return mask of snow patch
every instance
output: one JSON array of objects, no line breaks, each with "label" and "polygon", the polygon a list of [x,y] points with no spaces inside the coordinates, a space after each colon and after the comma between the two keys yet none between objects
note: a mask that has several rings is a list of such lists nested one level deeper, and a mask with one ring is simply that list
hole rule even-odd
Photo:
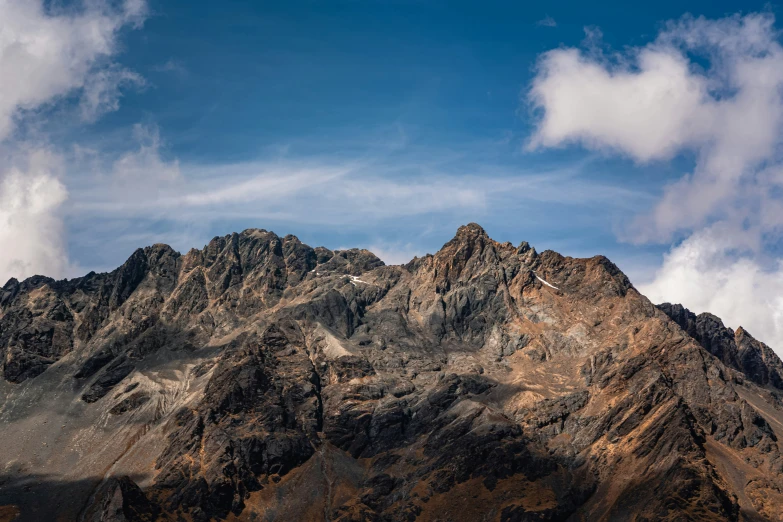
[{"label": "snow patch", "polygon": [[372,284],[361,279],[357,276],[350,275],[352,276],[350,276],[351,280],[352,281],[350,281],[353,286],[357,286],[356,283],[368,284]]},{"label": "snow patch", "polygon": [[537,279],[545,285],[550,287],[556,290],[559,290],[559,288],[551,284],[536,274],[534,274]]}]

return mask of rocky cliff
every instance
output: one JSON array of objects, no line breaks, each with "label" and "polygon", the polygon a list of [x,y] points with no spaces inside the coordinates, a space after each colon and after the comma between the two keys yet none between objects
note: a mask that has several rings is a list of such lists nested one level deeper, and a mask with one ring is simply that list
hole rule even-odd
[{"label": "rocky cliff", "polygon": [[607,258],[575,259],[491,240],[477,224],[465,225],[439,252],[400,266],[386,266],[369,251],[310,248],[296,238],[256,229],[214,239],[204,248],[181,255],[163,244],[139,249],[116,271],[62,282],[39,276],[20,282],[11,279],[0,291],[0,520],[171,521],[241,520],[394,521],[783,520],[783,462],[779,440],[783,433],[783,365],[771,349],[742,330],[732,331],[710,314],[695,315],[678,305],[653,306]]}]

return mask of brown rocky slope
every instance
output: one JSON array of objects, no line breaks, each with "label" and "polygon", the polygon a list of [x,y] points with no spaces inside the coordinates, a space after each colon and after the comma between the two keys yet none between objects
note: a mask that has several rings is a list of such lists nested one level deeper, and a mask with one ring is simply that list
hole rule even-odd
[{"label": "brown rocky slope", "polygon": [[740,328],[734,333],[709,314],[695,315],[678,305],[653,306],[607,258],[575,259],[491,240],[477,224],[465,225],[439,252],[400,266],[386,266],[369,251],[312,249],[295,238],[257,229],[214,239],[204,248],[181,255],[163,244],[138,250],[116,271],[62,282],[38,276],[22,282],[11,280],[0,290],[0,467],[0,513],[22,520],[257,520],[392,521],[783,520],[783,462],[779,440],[783,435],[783,365],[771,349]]}]

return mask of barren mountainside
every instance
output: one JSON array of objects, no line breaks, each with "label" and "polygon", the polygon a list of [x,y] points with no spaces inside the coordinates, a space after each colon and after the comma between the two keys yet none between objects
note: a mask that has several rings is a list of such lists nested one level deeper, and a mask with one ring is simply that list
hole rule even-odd
[{"label": "barren mountainside", "polygon": [[400,266],[387,266],[369,251],[311,248],[293,237],[255,229],[214,239],[204,248],[181,255],[163,244],[138,250],[115,272],[62,281],[37,276],[22,282],[11,280],[0,291],[0,521],[201,521],[212,520],[297,521],[674,521],[684,520],[783,521],[783,364],[773,351],[741,328],[732,331],[711,314],[696,315],[679,305],[652,305],[607,258],[576,259],[491,240],[480,226],[466,225],[438,252]]}]

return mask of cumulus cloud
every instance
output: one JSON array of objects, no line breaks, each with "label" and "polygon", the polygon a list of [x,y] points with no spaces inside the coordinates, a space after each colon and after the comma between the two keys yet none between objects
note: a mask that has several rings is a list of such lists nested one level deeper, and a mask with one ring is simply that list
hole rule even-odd
[{"label": "cumulus cloud", "polygon": [[[730,274],[734,299],[747,303],[757,297],[757,305],[751,308],[771,318],[780,316],[781,302],[758,292],[763,283],[778,280],[779,263],[762,263],[766,249],[780,241],[782,179],[780,161],[783,121],[783,54],[772,14],[753,14],[716,20],[688,17],[667,23],[655,40],[645,46],[607,53],[593,35],[583,48],[561,48],[542,54],[528,98],[539,115],[538,127],[528,145],[530,149],[576,144],[609,154],[621,154],[639,163],[666,161],[686,151],[696,157],[693,170],[665,188],[658,203],[623,231],[623,238],[633,242],[667,242],[690,234],[690,238],[672,249],[656,279],[644,288],[657,300],[680,301],[698,311],[726,312],[726,319],[730,324],[754,317],[724,303],[722,294]],[[783,339],[770,324],[758,327],[783,350]],[[753,276],[739,277],[745,269]]]},{"label": "cumulus cloud", "polygon": [[67,190],[58,178],[62,163],[60,158],[44,150],[29,152],[23,168],[12,167],[0,181],[0,267],[0,285],[11,277],[21,278],[39,274],[54,276],[64,276],[68,268],[68,259],[63,238],[63,223],[61,217],[61,208],[68,195]]},{"label": "cumulus cloud", "polygon": [[754,252],[753,245],[728,246],[724,239],[728,231],[719,226],[697,232],[673,249],[665,256],[663,264],[650,283],[639,285],[639,290],[654,302],[671,302],[684,303],[690,308],[698,312],[708,311],[720,317],[732,328],[742,326],[753,335],[769,344],[780,353],[783,349],[783,260],[777,259],[764,260]]},{"label": "cumulus cloud", "polygon": [[[629,232],[629,238],[638,241],[666,241],[677,232],[702,227],[735,211],[744,213],[747,198],[764,198],[763,192],[755,189],[757,169],[774,158],[783,134],[783,48],[779,45],[772,15],[758,14],[715,20],[688,17],[668,24],[655,41],[643,47],[609,55],[593,47],[587,49],[563,48],[543,54],[528,97],[542,114],[529,148],[561,146],[575,142],[590,149],[621,153],[641,163],[669,159],[683,151],[694,151],[698,159],[694,171],[666,189],[662,201]],[[710,66],[702,68],[693,56],[707,60]]]},{"label": "cumulus cloud", "polygon": [[116,52],[118,33],[123,27],[140,24],[146,12],[146,2],[139,0],[128,0],[118,8],[112,8],[112,1],[86,1],[82,8],[55,11],[53,7],[47,7],[42,0],[8,0],[0,3],[0,17],[3,21],[0,31],[0,76],[3,80],[0,90],[0,139],[7,137],[15,127],[15,120],[20,117],[20,111],[36,109],[87,85],[87,107],[102,108],[113,107],[112,99],[118,84],[128,81],[128,72],[107,74],[99,68]]},{"label": "cumulus cloud", "polygon": [[117,109],[123,86],[143,84],[140,76],[110,62],[117,49],[118,36],[123,27],[139,27],[147,13],[146,0],[127,0],[120,4],[106,0],[90,0],[78,5],[65,8],[38,0],[7,0],[0,2],[0,78],[0,141],[15,163],[25,163],[25,168],[15,166],[0,175],[0,265],[0,279],[29,276],[38,273],[56,276],[65,275],[68,266],[61,209],[69,194],[62,183],[62,159],[48,152],[46,146],[14,142],[13,131],[37,110],[59,102],[81,90],[80,110],[83,120],[93,121],[103,113]]}]

